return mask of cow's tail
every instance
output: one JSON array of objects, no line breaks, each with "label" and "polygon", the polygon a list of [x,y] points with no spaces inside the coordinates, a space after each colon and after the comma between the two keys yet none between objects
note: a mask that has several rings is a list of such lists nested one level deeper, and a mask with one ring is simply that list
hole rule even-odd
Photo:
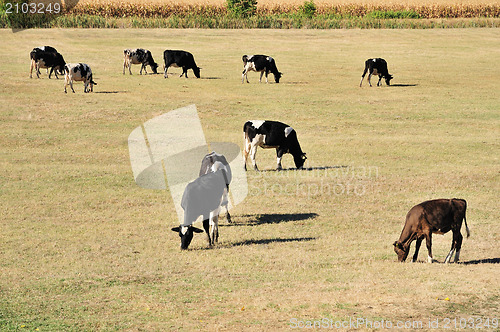
[{"label": "cow's tail", "polygon": [[466,216],[467,202],[464,200],[463,200],[465,205],[464,212],[464,221],[466,229],[467,238],[471,237],[470,236],[470,231],[467,224],[466,220]]}]

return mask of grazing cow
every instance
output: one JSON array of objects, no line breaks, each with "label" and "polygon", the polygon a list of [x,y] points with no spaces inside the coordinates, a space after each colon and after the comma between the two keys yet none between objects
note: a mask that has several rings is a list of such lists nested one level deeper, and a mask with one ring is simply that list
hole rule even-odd
[{"label": "grazing cow", "polygon": [[170,66],[183,68],[183,73],[179,76],[182,77],[184,74],[187,79],[187,70],[192,68],[194,75],[198,78],[200,78],[200,68],[195,64],[194,58],[192,54],[188,52],[179,50],[164,50],[164,78],[168,78],[167,71]]},{"label": "grazing cow", "polygon": [[36,72],[37,78],[39,78],[40,72],[39,68],[47,68],[47,72],[50,67],[49,80],[53,71],[58,79],[57,73],[64,74],[64,69],[65,62],[63,56],[59,53],[53,48],[49,46],[41,46],[33,49],[30,53],[31,64],[30,69],[30,78],[32,78],[32,72],[34,68]]},{"label": "grazing cow", "polygon": [[73,86],[73,81],[84,81],[84,93],[91,92],[93,91],[93,85],[98,85],[93,80],[92,72],[90,67],[86,64],[82,63],[69,63],[64,66],[65,76],[65,85],[64,90],[67,94],[67,85],[69,84],[74,94],[75,92]]},{"label": "grazing cow", "polygon": [[124,55],[123,74],[125,74],[125,68],[128,67],[130,75],[132,75],[131,70],[131,64],[141,64],[140,74],[142,75],[142,71],[144,70],[147,75],[146,66],[148,65],[150,66],[154,74],[158,74],[157,73],[158,64],[154,60],[150,51],[140,48],[135,49],[124,49]]},{"label": "grazing cow", "polygon": [[187,185],[184,191],[180,206],[184,209],[184,221],[182,225],[172,228],[172,231],[177,232],[181,240],[181,249],[187,249],[193,237],[194,233],[202,233],[202,230],[193,226],[192,225],[200,215],[203,216],[203,227],[208,236],[209,245],[211,246],[218,241],[218,217],[221,204],[223,200],[223,195],[228,185],[228,176],[229,172],[222,162],[216,161],[211,168],[211,172],[201,176]]},{"label": "grazing cow", "polygon": [[227,187],[224,191],[223,198],[221,205],[226,208],[226,218],[229,223],[231,223],[231,218],[228,209],[228,204],[229,202],[228,197],[229,185],[232,179],[231,168],[224,155],[218,154],[214,151],[203,158],[199,174],[199,177],[209,173],[214,172],[214,164],[217,162],[221,162],[225,166],[226,170],[227,180],[226,178]]},{"label": "grazing cow", "polygon": [[388,73],[387,63],[384,59],[380,58],[367,59],[365,63],[365,68],[361,79],[360,86],[361,88],[364,77],[368,71],[369,73],[368,80],[370,87],[372,86],[371,81],[371,75],[379,75],[379,80],[376,86],[380,86],[382,78],[385,78],[386,84],[390,86],[390,80],[394,77]]},{"label": "grazing cow", "polygon": [[282,169],[281,161],[283,154],[288,153],[292,154],[297,169],[302,168],[306,159],[306,154],[302,152],[300,145],[298,141],[296,131],[291,127],[281,122],[271,121],[254,120],[245,122],[243,129],[244,133],[244,143],[245,171],[246,169],[246,163],[249,153],[254,169],[258,171],[255,158],[257,147],[259,146],[263,148],[276,148],[277,156],[277,169],[280,170]]},{"label": "grazing cow", "polygon": [[265,73],[266,83],[268,83],[268,76],[269,72],[273,73],[276,83],[279,83],[282,73],[278,71],[276,66],[275,61],[272,57],[264,55],[243,55],[242,59],[244,64],[244,69],[242,75],[242,83],[244,83],[245,78],[247,83],[249,83],[247,75],[249,71],[261,72],[259,82],[261,82],[263,74]]},{"label": "grazing cow", "polygon": [[409,253],[410,245],[413,240],[417,240],[413,258],[413,262],[417,261],[418,252],[422,241],[425,236],[428,253],[428,262],[433,263],[431,247],[432,243],[432,233],[443,234],[451,230],[453,233],[453,240],[451,249],[444,262],[449,263],[454,252],[456,251],[454,262],[458,262],[463,238],[460,231],[464,219],[468,238],[471,235],[466,222],[466,212],[467,204],[465,200],[453,198],[455,199],[439,199],[426,201],[415,206],[407,213],[405,224],[401,234],[399,240],[393,243],[395,251],[400,262],[405,261]]}]

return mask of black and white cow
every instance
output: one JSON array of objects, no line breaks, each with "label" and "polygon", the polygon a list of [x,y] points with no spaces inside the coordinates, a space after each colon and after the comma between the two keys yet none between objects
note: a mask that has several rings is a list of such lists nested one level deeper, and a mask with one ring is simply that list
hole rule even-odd
[{"label": "black and white cow", "polygon": [[381,58],[372,58],[374,59],[369,59],[365,61],[365,68],[361,79],[360,86],[361,88],[364,77],[368,71],[369,73],[368,80],[370,87],[372,86],[371,81],[371,75],[379,75],[379,80],[376,86],[380,86],[382,78],[385,78],[386,84],[389,85],[391,80],[394,77],[388,73],[387,62]]},{"label": "black and white cow", "polygon": [[65,83],[64,92],[67,93],[67,85],[69,84],[74,94],[75,92],[73,86],[73,81],[84,81],[84,91],[85,93],[93,91],[93,85],[98,85],[93,81],[93,77],[91,69],[87,64],[81,63],[69,63],[64,66],[65,78]]},{"label": "black and white cow", "polygon": [[212,153],[208,154],[203,158],[199,174],[199,177],[209,173],[214,172],[214,164],[217,162],[221,162],[225,166],[227,179],[226,178],[227,187],[223,194],[223,199],[220,205],[226,207],[226,218],[229,223],[231,223],[231,218],[228,210],[228,206],[229,200],[228,201],[229,187],[230,182],[231,184],[232,177],[231,168],[224,155],[216,153],[214,150]]},{"label": "black and white cow", "polygon": [[164,50],[164,78],[168,78],[167,71],[170,66],[183,68],[183,73],[179,76],[182,77],[184,74],[187,79],[187,70],[192,68],[194,75],[198,78],[200,78],[200,68],[195,64],[194,58],[192,54],[188,52],[180,50]]},{"label": "black and white cow", "polygon": [[277,158],[277,169],[280,170],[282,169],[281,161],[283,154],[288,153],[292,154],[297,169],[302,168],[306,159],[306,154],[302,151],[298,141],[296,131],[288,125],[277,121],[270,121],[254,120],[245,122],[243,129],[244,133],[244,144],[245,170],[249,153],[254,170],[258,170],[255,158],[257,147],[268,148],[276,148]]},{"label": "black and white cow", "polygon": [[154,74],[158,74],[157,73],[158,64],[154,60],[150,51],[140,48],[135,49],[124,49],[124,57],[123,74],[125,74],[125,68],[128,67],[130,75],[132,75],[131,70],[131,64],[141,64],[140,74],[142,75],[143,69],[147,75],[146,66],[148,65],[150,66]]},{"label": "black and white cow", "polygon": [[273,73],[276,83],[279,83],[282,73],[278,71],[276,66],[275,61],[272,57],[264,55],[243,55],[242,59],[244,64],[244,69],[242,75],[242,83],[244,83],[245,78],[247,83],[249,83],[247,76],[249,71],[255,71],[261,73],[259,81],[260,83],[265,72],[266,82],[268,84],[268,76],[269,72]]},{"label": "black and white cow", "polygon": [[187,249],[193,237],[194,233],[201,233],[204,231],[192,225],[200,215],[203,217],[203,227],[208,236],[209,245],[212,246],[218,241],[218,217],[220,209],[224,196],[224,192],[228,186],[228,176],[229,172],[222,162],[216,161],[212,166],[210,172],[199,177],[195,180],[189,183],[185,188],[181,202],[181,206],[184,211],[184,221],[182,225],[172,228],[172,231],[177,232],[181,240],[181,249]]},{"label": "black and white cow", "polygon": [[47,72],[50,67],[49,80],[53,71],[58,79],[57,73],[64,74],[64,68],[65,62],[63,56],[55,50],[55,48],[48,46],[41,46],[33,49],[30,53],[31,64],[30,67],[30,78],[32,78],[32,72],[34,68],[39,79],[40,72],[40,68],[47,68]]}]

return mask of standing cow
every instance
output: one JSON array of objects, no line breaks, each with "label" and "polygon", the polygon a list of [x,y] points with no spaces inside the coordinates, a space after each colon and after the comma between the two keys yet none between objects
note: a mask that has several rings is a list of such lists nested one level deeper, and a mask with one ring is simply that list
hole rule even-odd
[{"label": "standing cow", "polygon": [[368,71],[369,73],[368,80],[370,87],[372,86],[371,81],[371,75],[379,75],[379,80],[376,86],[380,86],[382,78],[385,78],[386,85],[390,85],[390,81],[394,77],[388,73],[387,62],[381,58],[372,58],[374,59],[369,59],[365,61],[365,67],[360,83],[361,88],[364,77]]},{"label": "standing cow", "polygon": [[300,145],[298,141],[296,131],[288,125],[277,121],[270,121],[254,120],[245,122],[243,129],[244,133],[244,143],[245,171],[248,155],[250,154],[251,161],[254,169],[258,171],[255,158],[257,147],[268,148],[276,148],[277,158],[277,169],[280,170],[282,169],[281,161],[283,154],[288,153],[292,154],[297,169],[302,168],[304,163],[307,158],[305,153],[302,152]]},{"label": "standing cow", "polygon": [[67,93],[67,85],[69,84],[74,94],[75,92],[73,86],[73,81],[84,81],[84,93],[91,92],[93,91],[93,85],[98,85],[93,80],[92,72],[90,67],[86,64],[82,63],[69,63],[64,66],[65,76],[65,83],[64,92]]},{"label": "standing cow", "polygon": [[183,72],[180,76],[181,78],[184,74],[186,79],[188,78],[187,74],[187,70],[192,69],[194,74],[198,78],[200,78],[200,68],[195,64],[194,58],[192,54],[188,52],[180,50],[164,50],[164,78],[168,78],[167,71],[170,66],[182,68]]},{"label": "standing cow", "polygon": [[33,49],[30,53],[31,64],[30,67],[30,78],[32,78],[32,72],[34,68],[38,79],[40,74],[40,68],[50,69],[49,76],[49,80],[52,73],[55,73],[56,78],[58,78],[58,74],[64,74],[64,67],[66,63],[62,55],[57,52],[55,48],[48,46],[41,46]]},{"label": "standing cow", "polygon": [[470,232],[466,222],[466,212],[467,204],[465,200],[453,198],[455,199],[440,199],[425,201],[413,207],[408,213],[406,217],[406,221],[399,240],[393,243],[394,249],[400,262],[405,261],[409,253],[411,242],[416,240],[415,252],[412,261],[417,261],[418,252],[422,241],[425,237],[428,251],[428,262],[433,263],[432,248],[432,233],[440,234],[444,234],[451,230],[453,233],[453,237],[451,249],[444,262],[449,263],[454,252],[456,251],[454,262],[458,262],[463,238],[460,231],[462,224],[462,219],[465,223],[468,238],[470,236]]},{"label": "standing cow", "polygon": [[203,218],[203,227],[208,237],[209,245],[212,246],[218,241],[218,216],[220,211],[220,207],[224,200],[224,193],[228,187],[230,179],[230,170],[221,162],[216,160],[210,168],[210,171],[191,182],[185,188],[181,202],[181,206],[184,211],[184,221],[182,225],[172,228],[172,231],[177,232],[181,240],[181,249],[187,249],[193,237],[194,233],[202,233],[204,230],[191,226],[201,214]]},{"label": "standing cow", "polygon": [[123,74],[125,74],[125,68],[128,67],[130,75],[132,75],[131,70],[131,64],[141,64],[140,74],[142,75],[143,69],[147,75],[146,66],[148,65],[150,66],[154,74],[158,74],[157,73],[158,64],[154,60],[150,51],[140,48],[135,49],[124,49],[124,55]]},{"label": "standing cow", "polygon": [[276,66],[275,61],[272,57],[264,55],[243,55],[242,59],[244,64],[244,69],[242,75],[242,83],[244,83],[245,78],[247,83],[249,83],[247,75],[249,71],[261,72],[259,82],[261,82],[263,74],[266,78],[266,83],[268,83],[268,76],[269,72],[273,73],[276,83],[279,83],[282,73],[278,71]]}]

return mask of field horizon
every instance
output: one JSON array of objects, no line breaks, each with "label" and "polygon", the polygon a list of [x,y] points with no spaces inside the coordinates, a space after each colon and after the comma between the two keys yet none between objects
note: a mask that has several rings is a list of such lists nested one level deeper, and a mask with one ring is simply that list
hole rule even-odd
[{"label": "field horizon", "polygon": [[[16,32],[1,29],[2,56],[11,59],[0,66],[0,130],[0,215],[2,220],[0,238],[0,331],[194,331],[271,331],[297,329],[316,320],[325,325],[364,320],[359,330],[378,330],[384,320],[407,330],[435,329],[459,328],[463,321],[492,329],[500,317],[499,264],[500,124],[497,56],[500,52],[500,37],[496,29],[369,30],[297,30],[123,29],[35,29]],[[221,217],[219,245],[209,249],[205,235],[196,234],[189,251],[179,251],[179,236],[169,229],[179,222],[168,191],[142,189],[134,182],[127,140],[133,129],[161,114],[192,104],[196,105],[207,142],[230,142],[242,147],[243,122],[254,119],[283,121],[294,128],[307,159],[306,170],[275,172],[275,151],[258,149],[257,162],[262,172],[248,171],[249,195],[231,211],[233,224]],[[451,246],[451,233],[433,236],[433,253],[437,263],[427,264],[424,242],[417,263],[398,263],[391,244],[399,238],[406,214],[412,206],[428,199],[455,197],[468,200],[467,221],[472,236],[466,240],[464,225],[461,264],[442,264]],[[38,45],[53,45],[67,61],[89,63],[96,85],[93,93],[83,94],[83,84],[75,83],[75,93],[64,93],[64,79],[49,79],[43,69],[40,78],[29,78],[29,51]],[[140,65],[123,75],[123,49],[140,47],[150,50],[161,71],[164,49],[183,49],[194,54],[202,78],[178,78],[182,70],[172,67],[166,80],[162,74],[139,75]],[[248,73],[250,84],[241,84],[242,54],[272,55],[283,76],[280,83],[258,84],[258,73]],[[394,78],[391,86],[358,87],[366,58],[384,57]],[[289,153],[283,157],[283,168],[294,167]]]}]

